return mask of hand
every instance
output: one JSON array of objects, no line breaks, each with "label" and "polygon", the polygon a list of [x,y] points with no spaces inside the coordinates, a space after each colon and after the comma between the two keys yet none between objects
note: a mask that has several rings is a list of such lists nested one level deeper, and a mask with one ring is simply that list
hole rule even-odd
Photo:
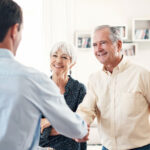
[{"label": "hand", "polygon": [[53,128],[52,127],[50,135],[53,136],[59,135],[59,133]]},{"label": "hand", "polygon": [[90,130],[90,125],[88,123],[88,131],[87,135],[82,138],[83,139],[73,139],[77,142],[85,142],[90,139],[88,139],[88,138]]},{"label": "hand", "polygon": [[51,125],[49,121],[45,118],[44,118],[42,119],[41,120],[41,124],[40,122],[41,129],[41,133],[43,133],[43,130]]},{"label": "hand", "polygon": [[81,139],[75,139],[76,142],[87,142],[85,141],[90,140],[88,138],[89,134],[89,132],[86,136]]}]

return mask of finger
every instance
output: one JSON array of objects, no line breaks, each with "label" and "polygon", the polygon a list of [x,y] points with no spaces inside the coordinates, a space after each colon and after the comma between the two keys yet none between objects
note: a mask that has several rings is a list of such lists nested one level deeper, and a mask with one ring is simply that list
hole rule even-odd
[{"label": "finger", "polygon": [[88,140],[89,140],[88,136],[82,139],[73,139],[77,142],[81,142],[79,143],[84,142]]},{"label": "finger", "polygon": [[43,133],[43,127],[41,127],[41,133]]}]

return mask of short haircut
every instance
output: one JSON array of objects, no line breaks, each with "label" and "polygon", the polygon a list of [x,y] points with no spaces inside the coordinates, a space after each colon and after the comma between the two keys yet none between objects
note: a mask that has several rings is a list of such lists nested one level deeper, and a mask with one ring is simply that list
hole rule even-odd
[{"label": "short haircut", "polygon": [[22,11],[20,7],[17,3],[12,0],[0,0],[0,41],[1,43],[4,39],[10,27],[17,23],[19,24],[18,31],[20,30],[20,27],[22,23],[23,19],[22,15]]},{"label": "short haircut", "polygon": [[113,43],[117,42],[119,39],[121,41],[122,40],[120,34],[120,33],[118,29],[118,28],[112,26],[106,25],[100,25],[102,26],[97,26],[94,31],[94,33],[99,30],[101,30],[105,28],[108,28],[110,31],[110,39],[112,42]]},{"label": "short haircut", "polygon": [[76,54],[75,49],[73,45],[69,43],[61,41],[62,42],[58,42],[52,46],[52,48],[50,52],[50,56],[54,53],[60,49],[70,57],[72,61],[72,63],[75,63],[76,61]]}]

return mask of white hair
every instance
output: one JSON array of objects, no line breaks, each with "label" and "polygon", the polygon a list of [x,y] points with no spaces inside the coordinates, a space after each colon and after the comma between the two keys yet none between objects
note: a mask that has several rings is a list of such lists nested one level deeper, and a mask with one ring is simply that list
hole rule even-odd
[{"label": "white hair", "polygon": [[70,57],[72,61],[72,63],[75,63],[76,61],[76,54],[74,46],[72,44],[62,41],[60,42],[58,42],[53,45],[50,52],[50,56],[54,53],[60,49]]},{"label": "white hair", "polygon": [[99,30],[101,30],[105,28],[108,28],[110,31],[110,36],[109,34],[110,39],[113,43],[118,41],[118,40],[122,41],[120,34],[120,33],[117,27],[106,25],[102,25],[98,26],[95,28],[94,33]]}]

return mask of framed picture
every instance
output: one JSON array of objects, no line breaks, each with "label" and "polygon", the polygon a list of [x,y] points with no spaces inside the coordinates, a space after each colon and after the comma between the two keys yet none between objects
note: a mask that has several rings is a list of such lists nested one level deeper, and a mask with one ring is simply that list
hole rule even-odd
[{"label": "framed picture", "polygon": [[129,56],[133,56],[137,55],[137,44],[133,43],[123,43],[123,46],[122,51],[123,55]]},{"label": "framed picture", "polygon": [[127,26],[125,25],[121,26],[113,26],[117,28],[120,33],[120,37],[121,35],[122,40],[126,40],[127,38]]},{"label": "framed picture", "polygon": [[76,48],[78,48],[80,50],[87,50],[91,49],[92,45],[91,44],[91,32],[87,31],[82,31],[80,32],[76,32],[75,35],[75,42]]}]

